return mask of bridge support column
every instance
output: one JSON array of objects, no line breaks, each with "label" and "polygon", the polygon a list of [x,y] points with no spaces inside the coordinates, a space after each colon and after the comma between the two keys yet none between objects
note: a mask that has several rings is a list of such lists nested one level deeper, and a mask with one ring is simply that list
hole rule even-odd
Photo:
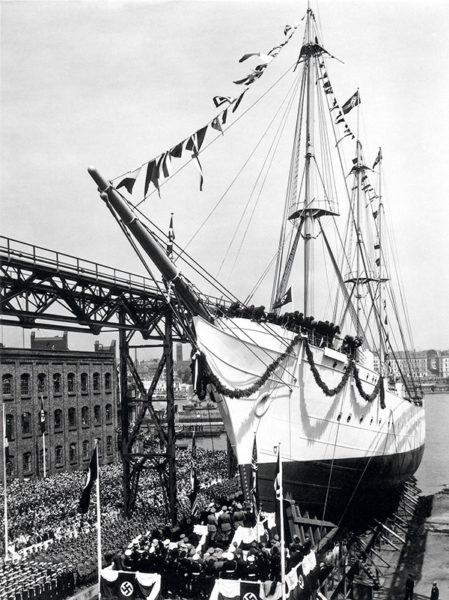
[{"label": "bridge support column", "polygon": [[176,505],[177,501],[176,486],[175,453],[175,408],[173,378],[173,347],[172,332],[173,320],[171,307],[167,306],[165,317],[165,328],[164,349],[165,359],[166,381],[167,417],[167,446],[166,450],[168,465],[168,492],[170,515],[171,522],[174,526],[177,521],[177,514]]},{"label": "bridge support column", "polygon": [[126,519],[130,516],[130,485],[131,481],[130,472],[130,465],[128,456],[129,452],[129,417],[128,394],[127,369],[127,355],[129,351],[125,326],[125,316],[123,311],[120,311],[119,318],[119,322],[121,326],[119,330],[119,371],[120,393],[120,412],[121,434],[120,452],[122,459],[122,467],[123,513]]}]

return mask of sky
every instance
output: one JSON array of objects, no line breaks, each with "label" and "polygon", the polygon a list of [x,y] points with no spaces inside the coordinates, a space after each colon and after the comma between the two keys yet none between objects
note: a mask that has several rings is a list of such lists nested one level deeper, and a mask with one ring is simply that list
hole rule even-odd
[{"label": "sky", "polygon": [[[236,95],[240,90],[232,82],[247,73],[248,66],[237,61],[245,52],[265,52],[283,40],[283,26],[299,22],[307,7],[306,2],[277,0],[67,1],[1,1],[1,133],[0,234],[9,237],[138,273],[143,269],[101,200],[86,168],[94,164],[108,180],[135,168],[176,144],[205,124],[217,113],[211,98],[216,95]],[[366,153],[374,158],[380,145],[384,156],[384,193],[392,217],[415,348],[449,349],[449,235],[449,206],[446,175],[448,165],[449,107],[449,5],[442,0],[328,0],[310,3],[317,17],[325,47],[343,62],[332,61],[329,71],[336,96],[343,102],[359,87],[362,99],[361,127]],[[162,190],[160,199],[154,194],[140,208],[166,230],[171,212],[175,214],[176,242],[185,244],[223,193],[246,158],[255,125],[265,123],[266,103],[258,107],[203,154],[204,190],[199,192],[198,173],[192,164]],[[196,259],[224,280],[240,297],[245,297],[267,262],[277,240],[287,172],[280,167],[277,185],[270,187],[271,203],[264,205],[255,233],[247,236],[242,257],[232,270],[233,256],[220,272],[220,266],[250,184],[238,183],[188,248]],[[297,34],[248,93],[248,106],[293,62],[302,36]],[[2,341],[8,345],[22,345],[22,330],[2,326]],[[94,347],[91,336],[70,334],[72,348]],[[106,344],[113,336],[102,334],[99,339]]]}]

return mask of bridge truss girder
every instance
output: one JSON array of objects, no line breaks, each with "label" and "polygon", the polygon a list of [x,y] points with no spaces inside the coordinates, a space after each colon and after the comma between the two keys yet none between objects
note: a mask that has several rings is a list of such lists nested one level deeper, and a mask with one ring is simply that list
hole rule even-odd
[{"label": "bridge truss girder", "polygon": [[[163,339],[164,331],[160,322],[168,300],[156,287],[139,289],[121,282],[104,280],[91,274],[75,273],[68,270],[54,268],[15,259],[0,262],[0,274],[2,282],[0,293],[0,323],[7,325],[17,325],[28,328],[53,328],[64,327],[70,330],[85,332],[97,335],[103,330],[124,328],[128,331],[139,331],[144,339]],[[174,325],[174,334],[176,339],[185,340],[184,327],[189,327],[188,316],[181,306],[177,305],[177,319]],[[119,318],[119,313],[125,318],[122,322]]]}]

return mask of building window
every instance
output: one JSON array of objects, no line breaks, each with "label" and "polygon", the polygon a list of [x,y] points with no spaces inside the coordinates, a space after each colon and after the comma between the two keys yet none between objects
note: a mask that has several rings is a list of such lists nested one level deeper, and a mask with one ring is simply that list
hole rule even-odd
[{"label": "building window", "polygon": [[24,412],[21,419],[22,423],[22,434],[25,435],[31,434],[31,414],[28,412]]},{"label": "building window", "polygon": [[6,414],[6,437],[9,441],[14,440],[15,436],[14,429],[14,416],[10,414]]},{"label": "building window", "polygon": [[20,380],[20,386],[21,394],[22,396],[26,396],[30,395],[30,375],[26,373],[25,373],[21,375]]},{"label": "building window", "polygon": [[55,463],[56,467],[60,467],[63,466],[63,447],[60,445],[55,447]]},{"label": "building window", "polygon": [[99,438],[97,438],[97,442],[98,454],[100,456],[102,456],[102,448],[101,439]]},{"label": "building window", "polygon": [[81,392],[83,393],[87,393],[88,391],[88,374],[86,373],[82,373],[81,376]]},{"label": "building window", "polygon": [[95,405],[94,408],[94,425],[100,425],[101,423],[101,409],[100,405]]},{"label": "building window", "polygon": [[82,422],[82,426],[84,427],[88,427],[89,425],[89,407],[85,406],[83,406],[82,409],[82,417],[81,415]]},{"label": "building window", "polygon": [[111,423],[112,421],[112,405],[110,404],[106,404],[105,409],[105,413],[106,423]]},{"label": "building window", "polygon": [[68,411],[68,415],[69,427],[76,427],[76,410],[74,407],[70,407]]},{"label": "building window", "polygon": [[107,436],[106,441],[106,451],[108,455],[112,454],[113,450],[112,440],[112,436]]},{"label": "building window", "polygon": [[73,373],[69,373],[67,376],[67,389],[68,393],[74,393],[75,391],[75,374]]},{"label": "building window", "polygon": [[100,374],[97,372],[96,371],[93,375],[93,391],[98,393],[100,390]]},{"label": "building window", "polygon": [[54,394],[61,394],[62,390],[61,381],[61,375],[60,373],[56,373],[54,374],[53,375],[53,388]]},{"label": "building window", "polygon": [[88,459],[90,454],[90,450],[89,448],[90,444],[88,440],[84,440],[82,444],[82,456],[84,460]]},{"label": "building window", "polygon": [[104,387],[106,392],[110,392],[112,388],[112,380],[111,373],[107,372],[104,376]]},{"label": "building window", "polygon": [[11,395],[12,393],[12,375],[10,374],[4,374],[2,377],[2,387],[3,395]]},{"label": "building window", "polygon": [[72,464],[77,462],[77,458],[76,443],[71,443],[69,447],[69,459]]},{"label": "building window", "polygon": [[57,408],[54,412],[54,427],[55,431],[57,430],[61,430],[63,426],[62,421],[62,410]]},{"label": "building window", "polygon": [[31,473],[32,469],[31,458],[31,452],[25,452],[23,455],[23,470],[24,474],[28,474]]},{"label": "building window", "polygon": [[46,391],[46,374],[42,373],[39,373],[38,376],[37,380],[38,382],[38,392],[41,393],[45,393]]}]

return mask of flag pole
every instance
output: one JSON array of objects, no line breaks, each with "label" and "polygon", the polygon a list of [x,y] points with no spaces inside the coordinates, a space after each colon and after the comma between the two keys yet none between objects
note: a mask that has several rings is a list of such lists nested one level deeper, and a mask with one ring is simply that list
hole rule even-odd
[{"label": "flag pole", "polygon": [[39,415],[40,419],[40,423],[42,435],[43,453],[43,475],[45,479],[46,477],[46,456],[45,439],[46,423],[45,418],[45,414],[43,400],[43,396],[41,393],[41,407]]},{"label": "flag pole", "polygon": [[45,479],[46,477],[46,457],[45,438],[45,431],[42,432],[43,448],[43,475]]},{"label": "flag pole", "polygon": [[101,581],[102,559],[101,532],[101,525],[100,502],[100,479],[99,458],[98,443],[98,439],[96,440],[97,460],[97,467],[96,490],[96,510],[97,532],[97,553],[98,575],[98,599],[101,600]]},{"label": "flag pole", "polygon": [[7,499],[7,476],[6,461],[7,463],[6,448],[7,441],[6,434],[6,425],[5,410],[5,406],[3,403],[2,408],[2,423],[3,441],[3,467],[4,501],[4,528],[5,550],[5,562],[9,561],[8,560],[8,548],[9,544],[8,535],[8,522]]},{"label": "flag pole", "polygon": [[281,445],[280,441],[278,445],[279,459],[279,466],[280,488],[280,511],[279,509],[280,517],[280,533],[281,555],[281,574],[282,596],[282,600],[286,600],[285,587],[285,547],[284,524],[283,497],[283,471],[282,466]]}]

